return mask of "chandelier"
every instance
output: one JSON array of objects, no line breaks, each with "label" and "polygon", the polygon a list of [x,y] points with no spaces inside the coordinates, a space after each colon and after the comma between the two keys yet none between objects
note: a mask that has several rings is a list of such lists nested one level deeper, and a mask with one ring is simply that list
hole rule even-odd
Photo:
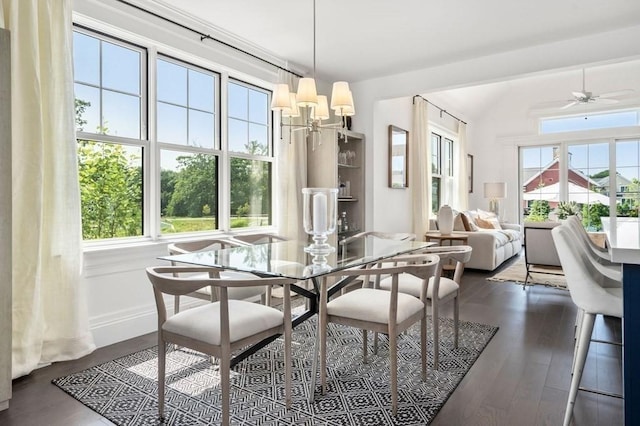
[{"label": "chandelier", "polygon": [[[346,129],[346,117],[355,115],[353,98],[348,82],[338,81],[333,83],[330,105],[326,96],[317,94],[315,78],[316,66],[316,1],[313,0],[313,77],[301,78],[298,83],[297,92],[290,92],[288,84],[276,84],[271,103],[271,109],[280,112],[281,139],[283,132],[283,128],[288,126],[290,133],[300,130],[304,131],[307,140],[313,139],[313,149],[315,149],[315,135],[319,134],[323,128]],[[322,123],[330,118],[329,106],[341,121],[330,123]],[[293,118],[302,117],[302,124],[293,123]],[[285,117],[290,121],[284,122]]]}]

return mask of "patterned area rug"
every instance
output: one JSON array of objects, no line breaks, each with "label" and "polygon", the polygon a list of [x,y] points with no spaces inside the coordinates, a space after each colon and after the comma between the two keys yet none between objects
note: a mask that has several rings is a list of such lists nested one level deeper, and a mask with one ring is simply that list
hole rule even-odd
[{"label": "patterned area rug", "polygon": [[[361,331],[331,323],[328,335],[328,389],[326,395],[320,395],[318,386],[313,404],[308,402],[311,362],[315,338],[315,317],[293,329],[293,407],[288,411],[284,404],[284,382],[281,349],[283,343],[280,338],[236,366],[232,372],[231,403],[232,425],[426,425],[432,420],[499,328],[461,320],[459,348],[453,348],[452,320],[441,318],[440,370],[436,371],[429,366],[427,382],[421,382],[418,326],[399,338],[398,388],[399,392],[399,409],[396,419],[392,417],[390,407],[388,352],[386,340],[382,337],[378,355],[369,354],[369,364],[362,364]],[[170,350],[167,357],[167,389],[165,422],[160,422],[157,413],[157,348],[153,347],[53,381],[59,387],[82,403],[118,425],[214,425],[220,422],[220,394],[217,366],[212,364],[210,357],[185,349]],[[432,360],[432,347],[429,343],[429,359]]]},{"label": "patterned area rug", "polygon": [[[566,281],[561,268],[545,267],[532,266],[530,276],[527,281],[527,285],[542,285],[559,288],[566,289]],[[526,272],[526,266],[524,258],[518,258],[515,263],[502,270],[493,276],[487,279],[488,281],[505,282],[512,282],[522,284],[525,282]]]}]

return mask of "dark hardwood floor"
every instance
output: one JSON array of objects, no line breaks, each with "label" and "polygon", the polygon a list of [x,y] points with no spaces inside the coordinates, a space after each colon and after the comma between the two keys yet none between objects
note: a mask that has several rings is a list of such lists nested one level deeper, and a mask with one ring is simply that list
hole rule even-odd
[{"label": "dark hardwood floor", "polygon": [[[434,420],[433,425],[510,425],[561,425],[568,393],[573,352],[573,333],[576,311],[567,291],[540,286],[530,287],[523,291],[521,285],[485,281],[492,273],[467,270],[464,275],[461,303],[461,319],[499,326],[500,329]],[[38,370],[13,382],[13,396],[8,410],[0,413],[0,426],[40,426],[107,425],[112,424],[50,383],[52,379],[155,345],[155,335],[151,334],[100,349],[80,360],[58,363]],[[597,343],[592,343],[582,383],[586,387],[621,393],[621,355],[619,347]],[[583,392],[579,392],[575,408],[574,424],[582,426],[623,425],[622,400]],[[621,327],[618,320],[598,318],[594,336],[606,340],[620,339]],[[451,316],[451,310],[446,306],[442,315]]]}]

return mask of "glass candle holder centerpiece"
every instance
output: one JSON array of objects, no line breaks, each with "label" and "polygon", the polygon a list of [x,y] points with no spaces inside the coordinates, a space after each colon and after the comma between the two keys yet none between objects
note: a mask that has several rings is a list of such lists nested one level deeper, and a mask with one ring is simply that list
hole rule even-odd
[{"label": "glass candle holder centerpiece", "polygon": [[312,236],[313,243],[304,249],[308,253],[321,255],[333,252],[335,248],[331,246],[326,242],[329,235],[335,232],[337,220],[337,200],[338,188],[303,188],[303,224],[305,232]]}]

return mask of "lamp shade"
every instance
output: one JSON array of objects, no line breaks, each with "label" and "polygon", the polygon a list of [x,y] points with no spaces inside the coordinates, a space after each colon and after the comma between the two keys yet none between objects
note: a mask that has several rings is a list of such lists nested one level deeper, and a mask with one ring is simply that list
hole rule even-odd
[{"label": "lamp shade", "polygon": [[353,108],[353,100],[351,95],[350,97],[350,91],[349,87],[348,82],[343,81],[339,81],[333,83],[331,98],[331,109],[336,110],[342,109],[348,107]]},{"label": "lamp shade", "polygon": [[297,104],[300,106],[313,106],[317,105],[317,94],[315,80],[312,78],[303,78],[299,80],[298,86],[298,90],[296,96]]},{"label": "lamp shade", "polygon": [[322,120],[329,119],[329,111],[327,97],[323,95],[318,95],[318,106],[314,107],[312,115],[312,119]]},{"label": "lamp shade", "polygon": [[351,116],[355,115],[355,108],[354,106],[352,92],[350,91],[349,90],[348,94],[351,105],[350,106],[346,106],[342,108],[336,109],[334,110],[336,116]]},{"label": "lamp shade", "polygon": [[490,182],[488,183],[484,183],[484,197],[490,199],[502,199],[506,198],[506,183],[502,182]]},{"label": "lamp shade", "polygon": [[273,93],[271,104],[271,110],[283,110],[291,107],[290,102],[290,94],[289,89],[287,84],[277,84]]},{"label": "lamp shade", "polygon": [[282,116],[284,117],[295,118],[300,116],[300,111],[296,101],[296,93],[291,92],[289,93],[290,101],[290,107],[288,108],[283,108],[282,111]]}]

